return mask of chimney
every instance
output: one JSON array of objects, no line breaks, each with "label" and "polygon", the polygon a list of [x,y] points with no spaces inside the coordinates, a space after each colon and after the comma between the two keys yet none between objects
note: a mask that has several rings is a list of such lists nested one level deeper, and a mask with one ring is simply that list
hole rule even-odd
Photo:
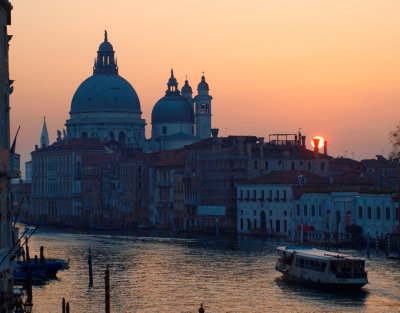
[{"label": "chimney", "polygon": [[327,142],[325,139],[324,144],[324,155],[327,156]]},{"label": "chimney", "polygon": [[305,144],[306,136],[302,136],[300,137],[301,139],[301,143],[302,147],[304,147],[305,149],[306,145]]},{"label": "chimney", "polygon": [[316,159],[319,155],[319,148],[318,148],[320,140],[319,138],[314,138],[312,139],[314,146],[314,152]]}]

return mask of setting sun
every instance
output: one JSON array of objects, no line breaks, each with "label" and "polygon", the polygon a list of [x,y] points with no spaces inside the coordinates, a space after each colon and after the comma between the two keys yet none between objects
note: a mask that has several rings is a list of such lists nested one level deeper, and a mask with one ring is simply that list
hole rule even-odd
[{"label": "setting sun", "polygon": [[324,138],[323,138],[319,136],[314,136],[311,141],[311,144],[313,148],[315,147],[314,143],[314,139],[319,139],[318,149],[320,149],[324,146],[324,142],[325,142]]}]

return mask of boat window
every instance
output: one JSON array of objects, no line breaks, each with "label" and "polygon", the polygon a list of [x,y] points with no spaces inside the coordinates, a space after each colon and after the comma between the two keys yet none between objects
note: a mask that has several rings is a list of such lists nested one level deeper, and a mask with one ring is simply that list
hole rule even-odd
[{"label": "boat window", "polygon": [[305,266],[303,267],[308,268],[309,268],[309,261],[311,260],[305,259]]},{"label": "boat window", "polygon": [[336,272],[337,266],[337,262],[335,261],[331,261],[330,264],[330,271],[335,272]]},{"label": "boat window", "polygon": [[324,272],[326,267],[326,262],[321,262],[321,271]]},{"label": "boat window", "polygon": [[304,258],[300,258],[300,267],[303,268],[304,268]]}]

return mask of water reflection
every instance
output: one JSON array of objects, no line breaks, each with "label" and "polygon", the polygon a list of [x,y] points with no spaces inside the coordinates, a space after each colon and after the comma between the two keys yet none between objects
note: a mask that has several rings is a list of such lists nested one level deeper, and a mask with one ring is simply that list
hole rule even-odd
[{"label": "water reflection", "polygon": [[[400,286],[399,264],[381,257],[373,257],[367,262],[370,284],[357,293],[332,293],[327,291],[307,288],[303,286],[283,281],[280,273],[275,270],[276,248],[285,242],[268,239],[241,237],[225,238],[201,237],[182,234],[177,238],[168,233],[143,232],[139,233],[122,232],[118,233],[63,232],[53,229],[42,229],[30,239],[31,255],[38,254],[40,245],[45,245],[45,255],[71,259],[70,270],[58,273],[58,278],[41,287],[34,287],[34,312],[47,313],[60,312],[62,297],[71,302],[71,312],[104,312],[104,272],[106,265],[110,265],[111,277],[111,308],[113,312],[198,312],[199,303],[205,303],[206,312],[241,312],[245,313],[274,312],[396,312],[400,306],[397,290]],[[88,289],[87,247],[91,244],[93,256],[94,288]]]}]

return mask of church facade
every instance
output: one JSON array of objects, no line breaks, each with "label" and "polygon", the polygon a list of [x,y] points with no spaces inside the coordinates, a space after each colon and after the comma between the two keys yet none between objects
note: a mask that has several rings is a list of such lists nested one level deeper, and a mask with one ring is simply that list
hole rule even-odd
[{"label": "church facade", "polygon": [[102,141],[111,141],[115,140],[128,146],[135,147],[147,152],[180,148],[211,136],[211,102],[212,98],[209,94],[209,87],[203,75],[198,86],[198,94],[194,98],[192,90],[187,80],[181,91],[178,88],[178,83],[171,69],[171,76],[168,81],[165,95],[153,106],[151,121],[151,138],[147,140],[145,136],[145,129],[146,123],[142,116],[141,106],[138,95],[130,83],[118,74],[118,68],[113,47],[108,39],[106,30],[104,40],[99,47],[93,69],[93,75],[83,81],[76,91],[71,102],[70,118],[66,122],[66,138],[98,138]]}]

